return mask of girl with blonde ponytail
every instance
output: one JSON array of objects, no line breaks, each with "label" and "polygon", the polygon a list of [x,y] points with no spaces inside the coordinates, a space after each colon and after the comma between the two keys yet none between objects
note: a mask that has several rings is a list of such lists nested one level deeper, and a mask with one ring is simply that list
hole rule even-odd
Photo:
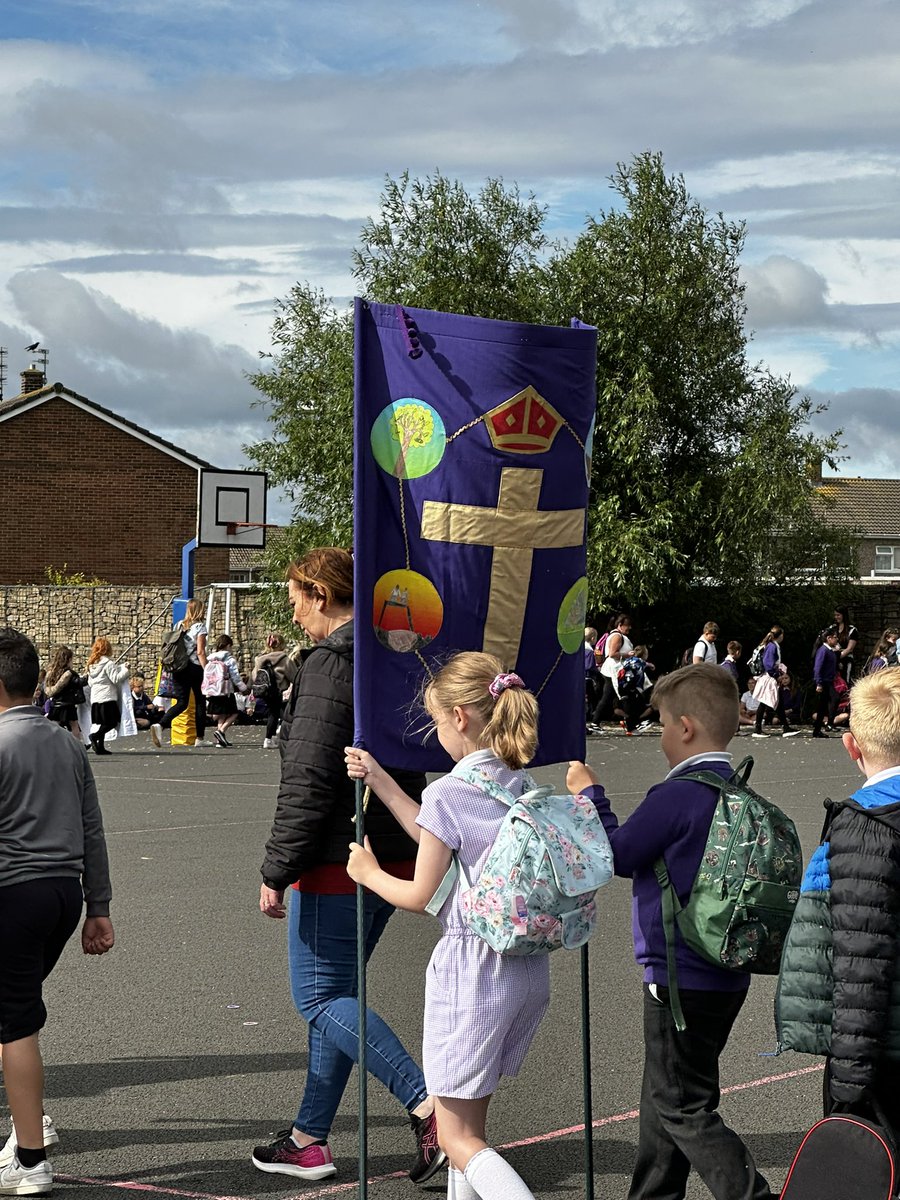
[{"label": "girl with blonde ponytail", "polygon": [[[523,770],[538,748],[538,704],[522,679],[490,654],[467,651],[452,658],[424,689],[424,704],[440,743],[456,764],[452,772],[424,789],[421,807],[413,802],[367,752],[348,746],[346,757],[350,777],[364,780],[419,846],[413,880],[398,879],[383,870],[368,847],[351,844],[348,870],[352,878],[396,907],[423,913],[445,876],[454,853],[468,878],[478,878],[508,808],[498,796],[500,792],[520,796],[532,786]],[[518,1173],[485,1141],[488,1104],[502,1076],[516,1076],[549,1003],[548,955],[514,957],[497,954],[463,919],[457,882],[438,914],[444,930],[427,971],[422,1063],[428,1092],[435,1096],[438,1142],[450,1161],[448,1196],[463,1200],[533,1200],[533,1195]],[[477,786],[467,778],[474,771],[485,785]]]}]

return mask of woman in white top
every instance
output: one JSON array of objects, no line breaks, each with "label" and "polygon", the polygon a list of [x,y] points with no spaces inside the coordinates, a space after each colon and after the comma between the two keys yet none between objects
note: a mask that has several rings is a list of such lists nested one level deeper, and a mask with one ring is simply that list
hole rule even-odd
[{"label": "woman in white top", "polygon": [[620,614],[616,619],[615,626],[608,635],[604,647],[605,656],[600,669],[603,685],[601,695],[593,713],[592,721],[595,725],[612,714],[616,698],[614,679],[617,675],[621,660],[629,656],[634,648],[628,635],[632,626],[631,619],[625,614]]},{"label": "woman in white top", "polygon": [[194,598],[188,602],[185,615],[179,626],[184,632],[185,647],[190,659],[188,666],[182,671],[173,671],[173,680],[176,703],[165,713],[158,724],[152,725],[150,731],[153,742],[159,748],[162,744],[162,731],[170,727],[173,720],[188,708],[191,694],[195,697],[195,712],[196,742],[203,742],[206,726],[206,702],[201,690],[204,668],[207,662],[206,645],[208,631],[204,619],[204,607],[202,601]]}]

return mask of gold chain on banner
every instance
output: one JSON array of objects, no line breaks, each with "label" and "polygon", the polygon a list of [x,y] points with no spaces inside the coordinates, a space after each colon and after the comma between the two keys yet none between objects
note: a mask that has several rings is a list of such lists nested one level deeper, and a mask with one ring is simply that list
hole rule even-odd
[{"label": "gold chain on banner", "polygon": [[446,441],[448,443],[452,441],[463,433],[477,425],[484,419],[480,416],[463,426],[451,435],[447,436]]},{"label": "gold chain on banner", "polygon": [[429,678],[429,680],[434,680],[434,675],[430,666],[418,649],[413,651],[423,667]]},{"label": "gold chain on banner", "polygon": [[563,657],[564,651],[561,649],[553,666],[540,686],[534,694],[536,698],[539,696],[546,686]]},{"label": "gold chain on banner", "polygon": [[585,444],[584,443],[577,433],[564,418],[563,424],[579,445],[582,450],[586,452]]},{"label": "gold chain on banner", "polygon": [[406,570],[410,570],[411,564],[409,538],[406,521],[405,506],[405,499],[403,487],[403,481],[401,477],[398,481],[400,498],[400,517],[404,541]]},{"label": "gold chain on banner", "polygon": [[362,806],[363,814],[366,814],[369,802],[372,794],[370,786],[366,785],[364,792]]}]

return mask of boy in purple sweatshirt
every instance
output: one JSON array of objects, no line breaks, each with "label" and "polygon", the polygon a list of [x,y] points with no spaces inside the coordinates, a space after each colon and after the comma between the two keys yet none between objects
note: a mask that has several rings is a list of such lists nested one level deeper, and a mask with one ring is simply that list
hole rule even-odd
[{"label": "boy in purple sweatshirt", "polygon": [[816,693],[816,707],[814,717],[813,738],[828,738],[822,727],[827,715],[829,726],[832,726],[837,705],[837,697],[834,687],[834,681],[837,674],[838,664],[839,631],[837,625],[830,625],[824,632],[824,642],[817,650],[814,662],[814,678]]},{"label": "boy in purple sweatshirt", "polygon": [[719,793],[709,785],[680,777],[699,768],[728,777],[732,773],[731,755],[725,750],[738,724],[739,699],[733,679],[718,667],[702,663],[677,670],[657,683],[652,696],[662,724],[661,744],[670,769],[663,782],[652,787],[631,817],[621,826],[592,770],[583,763],[571,762],[566,780],[570,790],[593,798],[612,845],[616,874],[633,880],[633,930],[636,959],[644,967],[643,1006],[645,1052],[638,1151],[627,1200],[683,1200],[691,1167],[696,1170],[716,1200],[770,1200],[772,1193],[743,1142],[719,1116],[719,1058],[748,992],[750,974],[719,968],[688,949],[676,930],[676,959],[679,993],[688,1029],[678,1033],[670,1010],[660,889],[654,873],[654,862],[662,856],[681,904],[686,904],[699,867]]}]

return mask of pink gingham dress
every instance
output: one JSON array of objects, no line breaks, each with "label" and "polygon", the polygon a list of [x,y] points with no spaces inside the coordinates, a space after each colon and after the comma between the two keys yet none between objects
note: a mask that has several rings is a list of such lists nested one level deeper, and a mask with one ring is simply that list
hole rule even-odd
[{"label": "pink gingham dress", "polygon": [[[438,915],[444,932],[432,955],[426,977],[423,1047],[423,1068],[428,1091],[438,1097],[475,1099],[495,1092],[501,1075],[516,1076],[549,1003],[549,955],[510,957],[499,955],[464,924],[459,902],[459,880]],[[516,796],[527,790],[524,771],[511,771],[488,749],[465,756],[452,772],[425,788],[417,823],[457,853],[471,882],[477,878],[508,808],[455,775],[461,768],[477,766]]]}]

